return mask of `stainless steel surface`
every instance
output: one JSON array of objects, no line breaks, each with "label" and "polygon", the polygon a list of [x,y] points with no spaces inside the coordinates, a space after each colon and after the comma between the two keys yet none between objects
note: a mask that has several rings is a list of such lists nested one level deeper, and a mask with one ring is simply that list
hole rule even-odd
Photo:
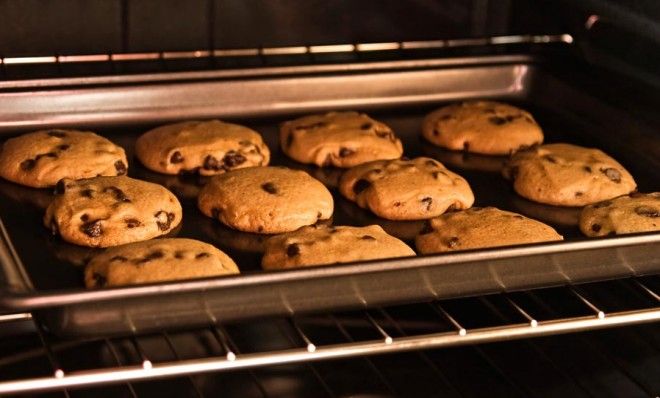
[{"label": "stainless steel surface", "polygon": [[[441,302],[429,303],[433,307],[440,310],[438,320],[449,320],[448,329],[433,333],[404,333],[402,327],[424,329],[423,325],[433,323],[433,318],[423,318],[408,325],[407,321],[394,319],[391,308],[378,309],[378,320],[367,311],[353,325],[352,316],[338,321],[335,316],[330,316],[342,332],[348,336],[347,341],[337,344],[317,343],[294,318],[288,321],[298,338],[293,340],[294,348],[280,349],[268,349],[264,341],[256,344],[263,347],[254,352],[234,353],[226,342],[231,339],[225,330],[213,325],[209,327],[222,348],[223,354],[191,359],[177,358],[171,361],[158,361],[148,355],[139,336],[128,339],[137,354],[137,364],[80,369],[72,371],[63,368],[46,336],[41,332],[40,337],[53,373],[47,376],[5,381],[0,381],[0,393],[30,392],[148,380],[209,372],[225,372],[278,365],[313,362],[360,356],[371,356],[388,353],[423,350],[506,341],[647,323],[660,321],[660,304],[654,291],[639,280],[633,279],[628,281],[608,282],[615,288],[603,287],[613,293],[637,296],[645,303],[645,307],[628,304],[635,309],[604,312],[597,310],[598,306],[573,288],[563,289],[568,296],[573,295],[584,311],[573,316],[545,318],[539,310],[524,305],[519,298],[503,294],[504,301],[522,316],[510,318],[505,322],[496,326],[464,328],[444,309]],[[352,338],[345,329],[358,324],[374,331],[371,338]],[[310,333],[316,333],[310,325],[325,325],[324,316],[316,316],[309,319],[302,319]],[[500,313],[506,309],[499,306],[491,295],[480,299],[495,313]],[[478,313],[457,313],[460,317],[477,319],[482,315]],[[162,334],[169,345],[175,351],[175,345],[166,332]],[[564,301],[555,301],[550,303],[561,311]],[[526,294],[541,294],[542,290]],[[267,336],[267,330],[259,338]],[[657,283],[657,278],[649,281]],[[385,330],[392,330],[396,335]]]}]

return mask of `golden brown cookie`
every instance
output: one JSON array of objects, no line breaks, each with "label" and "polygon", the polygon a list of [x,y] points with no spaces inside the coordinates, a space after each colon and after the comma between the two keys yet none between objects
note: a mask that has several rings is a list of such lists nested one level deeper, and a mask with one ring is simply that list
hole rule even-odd
[{"label": "golden brown cookie", "polygon": [[403,153],[402,143],[388,126],[371,118],[365,114],[354,112],[330,112],[330,113],[308,116],[283,123],[280,128],[280,144],[285,154],[298,162],[320,166],[333,166],[345,168],[373,160],[399,158]]},{"label": "golden brown cookie", "polygon": [[513,181],[514,190],[520,195],[535,202],[563,206],[583,206],[627,194],[635,190],[636,184],[632,176],[614,159],[597,149],[560,143],[544,145],[517,152],[512,156],[503,170],[503,175]]},{"label": "golden brown cookie", "polygon": [[390,220],[415,220],[432,218],[441,214],[450,209],[467,209],[474,203],[474,196],[466,180],[445,168],[440,162],[430,158],[421,157],[410,160],[384,160],[365,163],[351,168],[342,175],[339,186],[340,192],[348,199],[357,203],[360,207],[369,209],[377,215]]},{"label": "golden brown cookie", "polygon": [[334,207],[332,195],[322,183],[302,171],[279,167],[256,167],[236,170],[213,177],[201,191],[198,200],[198,207],[205,215],[219,220],[227,226],[245,232],[268,233],[281,233],[295,230],[303,226],[312,224],[331,217]]},{"label": "golden brown cookie", "polygon": [[552,227],[537,221],[512,212],[505,211],[492,207],[474,208],[462,211],[448,213],[427,221],[427,226],[416,238],[415,244],[419,252],[425,254],[481,248],[563,240],[562,236],[557,233]]},{"label": "golden brown cookie", "polygon": [[55,185],[62,178],[81,179],[99,176],[114,176],[126,174],[128,164],[124,150],[106,139],[91,132],[68,130],[42,130],[26,134],[7,140],[2,147],[0,154],[0,176],[12,182],[32,187],[47,187]]},{"label": "golden brown cookie", "polygon": [[414,251],[403,242],[396,238],[387,234],[380,226],[373,225],[364,227],[338,226],[334,227],[320,226],[307,226],[296,231],[271,237],[266,243],[266,247],[262,263],[263,269],[280,269],[349,262],[398,257],[415,256]]},{"label": "golden brown cookie", "polygon": [[182,221],[182,209],[180,203],[172,193],[160,185],[123,176],[117,177],[98,177],[82,180],[61,180],[56,187],[56,197],[47,209],[44,218],[45,226],[68,242],[84,246],[97,247],[107,247],[145,240],[169,233]]},{"label": "golden brown cookie", "polygon": [[212,245],[196,240],[180,238],[170,238],[166,239],[157,239],[118,246],[108,249],[92,258],[85,269],[85,283],[88,288],[107,287],[209,277],[239,273],[238,267],[230,257]]},{"label": "golden brown cookie", "polygon": [[522,148],[528,147],[542,143],[544,137],[541,129],[529,112],[510,105],[493,101],[468,101],[443,107],[427,115],[423,122],[422,134],[430,143],[449,149],[489,155],[504,155],[512,153]]},{"label": "golden brown cookie", "polygon": [[581,211],[579,224],[580,229],[585,235],[591,237],[626,234],[640,232],[660,231],[660,192],[649,193],[645,194],[636,192],[624,196],[587,206]]},{"label": "golden brown cookie", "polygon": [[202,175],[212,175],[239,168],[268,165],[270,158],[270,151],[258,133],[246,127],[217,120],[209,121],[188,121],[158,127],[145,133],[139,137],[136,143],[136,154],[139,160],[148,168],[159,173],[170,174],[177,174],[183,172],[198,172]]}]

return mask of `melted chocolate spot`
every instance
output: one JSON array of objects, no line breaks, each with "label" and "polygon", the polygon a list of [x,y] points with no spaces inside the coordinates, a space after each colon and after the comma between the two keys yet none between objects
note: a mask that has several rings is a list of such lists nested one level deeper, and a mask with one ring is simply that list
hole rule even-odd
[{"label": "melted chocolate spot", "polygon": [[355,151],[351,149],[342,147],[339,151],[339,156],[343,158],[351,155],[355,153]]},{"label": "melted chocolate spot", "polygon": [[428,212],[431,208],[431,206],[433,201],[431,197],[426,197],[422,199],[421,202],[426,205],[426,209]]},{"label": "melted chocolate spot", "polygon": [[575,197],[579,197],[583,196],[583,192],[577,191],[575,193]]},{"label": "melted chocolate spot", "polygon": [[592,168],[589,166],[585,166],[584,165],[583,170],[589,173],[592,173]]},{"label": "melted chocolate spot", "polygon": [[197,254],[195,257],[195,259],[200,259],[212,256],[210,254],[206,252],[204,252]]},{"label": "melted chocolate spot", "polygon": [[89,221],[89,215],[85,213],[80,216],[81,221],[85,222]]},{"label": "melted chocolate spot", "polygon": [[170,159],[170,163],[175,164],[181,163],[185,160],[179,151],[175,151],[171,156]]},{"label": "melted chocolate spot", "polygon": [[142,264],[146,263],[152,260],[157,259],[164,257],[164,253],[162,251],[158,250],[151,253],[140,259],[134,261],[134,263],[139,265]]},{"label": "melted chocolate spot", "polygon": [[66,133],[62,131],[58,130],[52,130],[48,132],[49,137],[50,136],[60,138],[64,138],[66,135]]},{"label": "melted chocolate spot", "polygon": [[70,147],[71,146],[67,144],[64,144],[57,146],[57,149],[61,151],[68,150]]},{"label": "melted chocolate spot", "polygon": [[137,227],[141,225],[141,223],[139,220],[131,218],[132,219],[126,219],[125,222],[128,228],[133,228]]},{"label": "melted chocolate spot", "polygon": [[360,194],[363,191],[371,186],[371,182],[367,180],[363,179],[360,179],[356,181],[356,182],[353,186],[353,190],[356,195]]},{"label": "melted chocolate spot", "polygon": [[92,277],[94,281],[94,286],[97,287],[104,287],[107,283],[107,278],[104,276],[98,273],[93,273]]},{"label": "melted chocolate spot", "polygon": [[293,244],[289,244],[286,249],[286,253],[288,257],[294,257],[300,254],[300,248],[298,244],[294,243]]},{"label": "melted chocolate spot", "polygon": [[433,133],[434,136],[440,136],[441,134],[441,132],[438,127],[434,128]]},{"label": "melted chocolate spot", "polygon": [[469,142],[464,142],[463,145],[463,150],[467,152],[468,151],[470,146]]},{"label": "melted chocolate spot", "polygon": [[89,198],[93,198],[93,193],[95,192],[91,189],[88,188],[81,191],[80,192],[81,196]]},{"label": "melted chocolate spot", "polygon": [[182,251],[176,251],[174,255],[175,258],[178,259],[183,259],[184,257],[184,252]]},{"label": "melted chocolate spot", "polygon": [[373,126],[373,124],[368,122],[363,124],[360,127],[361,130],[368,130],[372,128]]},{"label": "melted chocolate spot", "polygon": [[600,224],[592,224],[591,229],[594,232],[599,232],[601,229],[602,228]]},{"label": "melted chocolate spot", "polygon": [[507,119],[501,117],[495,116],[491,116],[493,117],[489,117],[488,121],[492,124],[497,125],[502,125],[506,123],[507,123]]},{"label": "melted chocolate spot", "polygon": [[175,216],[173,213],[168,213],[162,210],[154,214],[154,216],[156,219],[156,223],[158,227],[161,231],[165,231],[169,229],[173,220],[174,220]]},{"label": "melted chocolate spot", "polygon": [[643,206],[637,206],[634,210],[635,213],[643,217],[656,218],[660,216],[660,212],[658,209],[651,206],[645,205],[641,205]]},{"label": "melted chocolate spot", "polygon": [[110,186],[103,189],[103,192],[111,192],[115,199],[119,202],[126,202],[130,204],[131,200],[127,198],[125,194],[122,190],[118,188],[113,186]]},{"label": "melted chocolate spot", "polygon": [[393,206],[395,207],[399,207],[403,204],[399,201],[397,201],[393,203]]},{"label": "melted chocolate spot", "polygon": [[227,152],[223,158],[222,161],[225,168],[233,168],[243,163],[247,160],[243,155],[235,151],[231,150],[232,151]]},{"label": "melted chocolate spot", "polygon": [[267,182],[263,184],[262,183],[261,187],[263,190],[270,194],[272,194],[274,195],[278,193],[278,191],[274,183],[270,182]]},{"label": "melted chocolate spot", "polygon": [[364,235],[359,239],[364,240],[374,240],[375,242],[376,238],[375,237],[368,235]]},{"label": "melted chocolate spot", "polygon": [[438,167],[437,161],[436,163],[434,160],[426,160],[425,163],[427,166],[432,167]]},{"label": "melted chocolate spot", "polygon": [[114,163],[115,168],[117,172],[117,175],[121,176],[127,174],[127,166],[120,160],[119,160]]},{"label": "melted chocolate spot", "polygon": [[125,262],[129,260],[125,257],[120,255],[118,255],[113,257],[108,261],[113,262],[117,261],[121,262]]},{"label": "melted chocolate spot", "polygon": [[550,155],[544,155],[542,158],[547,161],[551,163],[555,164],[557,163],[557,159],[554,157]]},{"label": "melted chocolate spot", "polygon": [[203,168],[207,170],[219,170],[219,163],[217,159],[212,155],[208,155],[205,159],[203,164]]},{"label": "melted chocolate spot", "polygon": [[36,160],[32,159],[27,159],[20,163],[20,168],[25,171],[29,171],[33,169],[36,165]]},{"label": "melted chocolate spot", "polygon": [[85,223],[81,225],[80,230],[88,236],[91,237],[98,237],[102,235],[103,233],[101,222],[101,220],[94,220],[96,221],[85,222]]},{"label": "melted chocolate spot", "polygon": [[616,183],[620,183],[621,181],[621,174],[617,169],[613,168],[608,168],[602,169],[601,167],[600,171],[604,174],[612,181]]}]

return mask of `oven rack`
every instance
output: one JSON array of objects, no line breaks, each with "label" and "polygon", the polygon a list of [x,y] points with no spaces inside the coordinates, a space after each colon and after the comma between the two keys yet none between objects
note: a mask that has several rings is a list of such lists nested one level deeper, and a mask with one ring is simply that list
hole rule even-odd
[{"label": "oven rack", "polygon": [[[222,325],[215,321],[202,330],[213,338],[218,349],[209,355],[187,358],[180,358],[169,331],[146,335],[137,334],[128,337],[79,340],[57,340],[35,321],[40,345],[28,353],[0,354],[0,376],[3,368],[37,356],[47,358],[51,372],[30,377],[0,381],[0,394],[56,390],[112,384],[126,384],[132,392],[131,382],[215,372],[240,371],[272,366],[301,363],[307,364],[319,361],[489,343],[655,322],[660,321],[660,276],[645,276],[611,281],[491,295],[473,298],[445,300],[413,305],[413,312],[424,315],[410,318],[397,306],[365,309],[353,312],[300,316],[271,321],[285,325],[288,342],[265,334],[264,339],[275,346],[268,349],[261,347],[257,338],[256,347],[246,348],[235,342],[252,333],[245,332],[244,325]],[[114,358],[114,362],[86,368],[68,368],[60,358],[65,352],[93,343]],[[160,359],[160,353],[149,348],[154,339],[162,341],[174,354],[173,358]],[[132,346],[133,358],[120,360],[117,346]],[[344,338],[341,342],[327,340],[323,331],[329,328]],[[10,314],[1,319],[7,322],[30,318],[30,314]],[[474,303],[478,303],[479,310],[475,311]],[[349,332],[357,328],[360,333]],[[649,397],[654,393],[648,388]]]}]

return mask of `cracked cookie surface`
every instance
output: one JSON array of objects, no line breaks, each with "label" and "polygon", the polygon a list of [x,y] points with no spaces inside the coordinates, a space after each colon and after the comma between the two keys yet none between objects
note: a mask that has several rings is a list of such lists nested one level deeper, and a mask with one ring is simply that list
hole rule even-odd
[{"label": "cracked cookie surface", "polygon": [[399,158],[403,153],[402,143],[388,126],[371,118],[364,113],[352,112],[330,112],[325,114],[312,115],[285,122],[281,125],[279,137],[281,148],[287,156],[301,163],[345,168],[373,160]]},{"label": "cracked cookie surface", "polygon": [[107,287],[199,278],[240,273],[238,267],[232,259],[222,251],[211,245],[200,241],[182,238],[165,238],[128,244],[110,248],[92,258],[85,269],[85,285],[89,288]]},{"label": "cracked cookie surface", "polygon": [[239,168],[268,165],[270,158],[270,152],[260,134],[244,126],[215,120],[208,121],[187,121],[158,127],[147,132],[140,136],[136,143],[136,154],[139,160],[148,168],[154,171],[165,174],[193,173],[197,172],[202,175],[213,175]]},{"label": "cracked cookie surface", "polygon": [[622,165],[599,149],[583,147],[562,143],[544,145],[517,152],[510,158],[503,170],[503,175],[513,181],[514,190],[523,197],[536,202],[561,206],[584,206],[630,193],[635,190],[636,184],[632,176]]},{"label": "cracked cookie surface", "polygon": [[492,207],[474,208],[462,211],[447,213],[427,221],[426,225],[414,241],[420,253],[425,254],[462,250],[562,240],[562,236],[557,233],[553,228],[539,221],[525,217],[519,214],[502,210]]},{"label": "cracked cookie surface", "polygon": [[263,269],[281,269],[379,259],[414,256],[415,252],[402,241],[388,234],[377,224],[364,227],[338,226],[331,227],[325,226],[307,226],[296,231],[271,237],[266,243],[262,264]]},{"label": "cracked cookie surface", "polygon": [[160,185],[123,176],[118,177],[97,177],[78,181],[66,179],[59,181],[55,188],[56,197],[47,209],[44,218],[44,225],[55,234],[59,234],[63,240],[83,246],[100,247],[114,246],[153,238],[168,233],[182,221],[182,208],[177,198],[169,191]]},{"label": "cracked cookie surface", "polygon": [[371,211],[380,217],[392,220],[415,220],[432,218],[441,214],[450,209],[467,209],[474,203],[474,196],[467,181],[460,176],[448,170],[439,162],[431,158],[421,157],[410,160],[388,160],[368,162],[354,167],[345,172],[340,179],[339,189],[344,197]]},{"label": "cracked cookie surface", "polygon": [[227,226],[245,232],[266,233],[281,233],[295,230],[303,226],[313,224],[320,220],[326,220],[332,216],[334,208],[332,195],[322,183],[304,172],[283,167],[253,167],[229,172],[213,177],[201,190],[198,199],[198,207],[206,216],[217,219]]},{"label": "cracked cookie surface", "polygon": [[581,211],[579,223],[580,230],[587,236],[592,237],[600,236],[617,235],[640,232],[660,231],[660,192],[648,193],[640,193],[637,192],[587,206]]},{"label": "cracked cookie surface", "polygon": [[470,101],[448,105],[434,111],[426,116],[423,122],[422,135],[431,143],[448,149],[488,155],[506,155],[526,147],[541,144],[544,137],[541,129],[529,112],[507,104],[493,101]]},{"label": "cracked cookie surface", "polygon": [[0,154],[0,176],[12,182],[36,188],[49,187],[54,185],[63,178],[80,179],[102,176],[126,175],[128,164],[124,149],[116,145],[107,139],[91,132],[59,129],[51,129],[32,132],[7,140],[2,147]]}]

